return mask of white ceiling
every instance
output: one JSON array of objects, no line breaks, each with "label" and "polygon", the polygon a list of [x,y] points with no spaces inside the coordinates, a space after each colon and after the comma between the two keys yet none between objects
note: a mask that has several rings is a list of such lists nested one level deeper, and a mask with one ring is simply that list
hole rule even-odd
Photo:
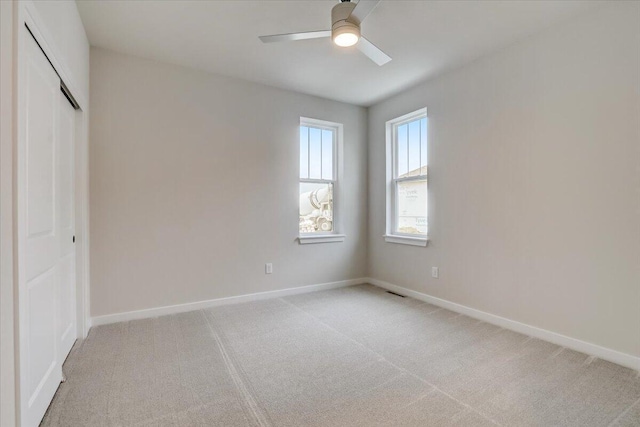
[{"label": "white ceiling", "polygon": [[364,35],[394,59],[380,68],[354,48],[338,48],[328,39],[309,40],[286,43],[262,44],[257,36],[270,34],[330,29],[330,11],[336,0],[255,1],[77,1],[78,5],[91,45],[146,58],[159,60],[359,105],[370,105],[418,82],[500,48],[543,29],[551,24],[582,12],[599,3],[591,1],[413,1],[383,0],[364,21],[362,29]]}]

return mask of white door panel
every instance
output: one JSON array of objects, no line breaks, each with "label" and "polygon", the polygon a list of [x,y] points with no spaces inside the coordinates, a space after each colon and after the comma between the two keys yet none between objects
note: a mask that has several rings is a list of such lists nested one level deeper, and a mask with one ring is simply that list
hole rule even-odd
[{"label": "white door panel", "polygon": [[59,92],[60,116],[58,137],[58,193],[59,197],[60,257],[58,265],[60,279],[58,321],[59,327],[58,332],[60,348],[60,360],[64,361],[76,340],[76,323],[75,250],[74,236],[75,232],[74,175],[75,122],[76,111],[60,90]]},{"label": "white door panel", "polygon": [[58,359],[56,352],[55,333],[55,324],[51,320],[55,315],[56,308],[54,304],[57,285],[57,268],[52,268],[28,283],[28,303],[29,343],[28,364],[29,368],[28,385],[28,394],[30,403],[38,397],[38,393],[54,373]]},{"label": "white door panel", "polygon": [[26,137],[26,175],[27,261],[27,280],[31,280],[55,265],[59,256],[56,220],[57,210],[55,183],[56,166],[55,162],[56,142],[56,123],[58,119],[59,78],[33,39],[30,39],[26,71],[26,118],[27,122]]},{"label": "white door panel", "polygon": [[60,103],[60,79],[30,34],[26,33],[25,42],[25,61],[22,75],[24,88],[20,123],[21,145],[18,151],[19,240],[20,304],[20,329],[21,425],[26,426],[38,426],[62,378],[58,325],[60,281],[60,233],[58,185],[58,130]]},{"label": "white door panel", "polygon": [[58,188],[60,199],[60,213],[59,217],[60,223],[61,244],[60,247],[62,256],[74,252],[73,236],[75,232],[74,187],[74,158],[75,136],[75,110],[61,91],[58,92],[60,107],[59,138],[58,144],[59,172],[59,183]]},{"label": "white door panel", "polygon": [[76,340],[77,334],[76,322],[75,271],[75,251],[62,257],[58,265],[60,281],[58,282],[59,286],[59,322],[58,320],[59,327],[58,332],[60,344],[60,360],[64,361]]}]

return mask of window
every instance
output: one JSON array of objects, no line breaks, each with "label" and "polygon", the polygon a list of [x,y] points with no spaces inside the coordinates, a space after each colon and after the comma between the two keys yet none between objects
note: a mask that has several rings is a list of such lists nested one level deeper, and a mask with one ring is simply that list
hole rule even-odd
[{"label": "window", "polygon": [[427,205],[428,201],[427,166],[427,123],[426,108],[387,122],[387,227],[385,237],[386,242],[426,246],[428,239]]},{"label": "window", "polygon": [[301,118],[300,127],[300,171],[299,194],[299,240],[301,244],[310,243],[321,243],[343,241],[345,236],[337,233],[339,228],[336,221],[336,202],[338,191],[338,172],[339,150],[343,125],[314,119]]}]

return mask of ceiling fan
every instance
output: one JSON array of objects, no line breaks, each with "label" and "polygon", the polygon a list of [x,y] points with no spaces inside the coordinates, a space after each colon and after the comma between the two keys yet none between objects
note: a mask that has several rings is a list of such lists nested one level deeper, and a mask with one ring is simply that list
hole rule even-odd
[{"label": "ceiling fan", "polygon": [[352,46],[357,44],[357,48],[379,66],[386,64],[391,58],[367,39],[361,35],[360,26],[362,22],[381,0],[359,0],[356,4],[348,0],[340,0],[342,1],[333,7],[331,13],[331,19],[332,25],[331,30],[326,30],[284,34],[261,36],[258,38],[264,43],[291,41],[330,37],[337,46],[344,47]]}]

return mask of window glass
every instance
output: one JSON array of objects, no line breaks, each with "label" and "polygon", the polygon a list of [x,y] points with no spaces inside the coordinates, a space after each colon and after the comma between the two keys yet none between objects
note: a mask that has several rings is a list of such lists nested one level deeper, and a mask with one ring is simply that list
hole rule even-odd
[{"label": "window glass", "polygon": [[421,167],[426,168],[427,164],[427,137],[426,118],[422,118],[420,121],[420,130],[421,152]]},{"label": "window glass", "polygon": [[405,123],[405,125],[398,126],[397,131],[397,142],[396,146],[397,158],[397,176],[403,176],[407,174],[408,170],[408,127]]},{"label": "window glass", "polygon": [[322,165],[321,178],[324,179],[333,179],[333,132],[329,130],[322,130],[322,150],[321,161]]},{"label": "window glass", "polygon": [[423,180],[419,180],[401,181],[397,183],[397,207],[396,232],[407,234],[427,234],[427,179]]},{"label": "window glass", "polygon": [[418,120],[412,122],[408,124],[408,130],[409,160],[408,175],[411,176],[420,175],[420,162],[421,158],[420,153],[421,148],[420,139],[420,121]]},{"label": "window glass", "polygon": [[307,183],[301,182],[299,193],[299,233],[333,232],[333,183]]},{"label": "window glass", "polygon": [[309,149],[308,138],[309,128],[305,126],[301,126],[300,129],[300,178],[309,178],[309,162],[308,164],[309,156]]},{"label": "window glass", "polygon": [[322,134],[321,129],[315,128],[310,128],[309,145],[309,178],[314,179],[321,179],[321,151],[322,147],[321,142],[321,136]]},{"label": "window glass", "polygon": [[336,182],[336,159],[337,129],[323,126],[319,127],[304,122],[300,127],[300,174],[299,197],[299,230],[300,234],[313,233],[330,233],[334,231],[334,194]]},{"label": "window glass", "polygon": [[404,116],[388,123],[392,140],[386,143],[391,144],[389,152],[392,158],[387,159],[391,172],[392,181],[389,187],[390,193],[386,199],[392,204],[388,210],[392,215],[387,221],[387,232],[392,234],[405,235],[426,236],[428,229],[427,215],[428,211],[427,152],[427,126],[426,111],[422,110],[410,115]]}]

